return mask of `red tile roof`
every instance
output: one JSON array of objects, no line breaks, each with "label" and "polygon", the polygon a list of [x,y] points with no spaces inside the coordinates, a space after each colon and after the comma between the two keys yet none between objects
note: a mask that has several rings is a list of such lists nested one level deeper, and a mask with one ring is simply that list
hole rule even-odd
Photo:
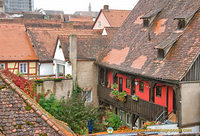
[{"label": "red tile roof", "polygon": [[102,9],[102,12],[105,16],[109,23],[111,27],[120,27],[123,23],[131,11],[132,10],[119,10],[109,9],[109,11],[107,11],[104,9]]},{"label": "red tile roof", "polygon": [[0,124],[1,128],[3,134],[8,135],[26,135],[30,136],[37,135],[43,135],[64,136],[71,136],[75,135],[71,129],[67,126],[67,124],[56,119],[42,108],[41,106],[22,91],[14,84],[4,75],[0,73],[0,85],[4,85],[6,84],[2,82],[2,79],[8,84],[9,88],[0,89]]},{"label": "red tile roof", "polygon": [[34,48],[37,54],[40,61],[52,61],[54,53],[54,50],[56,46],[58,36],[61,35],[68,35],[72,34],[83,35],[99,35],[100,33],[99,31],[89,30],[71,29],[67,30],[61,29],[53,29],[41,28],[37,28],[31,29],[31,28],[28,30],[29,36],[34,46]]},{"label": "red tile roof", "polygon": [[[200,1],[198,0],[185,1],[167,0],[140,0],[132,11],[129,16],[121,27],[116,35],[111,42],[109,46],[99,58],[98,63],[104,66],[122,71],[134,74],[148,77],[153,78],[169,80],[181,80],[193,63],[200,53],[200,11],[198,11],[186,28],[184,30],[180,31],[177,30],[178,21],[173,19],[175,18],[184,12],[191,13],[199,7],[200,7]],[[162,60],[157,59],[157,49],[154,48],[167,40],[170,42],[168,37],[173,33],[184,33],[172,47],[166,57]],[[143,20],[140,18],[153,10],[160,8],[160,7],[164,7],[163,9],[148,28],[143,28]],[[122,55],[125,59],[119,63],[118,61]],[[123,51],[128,48],[128,53]],[[112,55],[115,50],[119,51]]]},{"label": "red tile roof", "polygon": [[[100,54],[105,48],[108,44],[109,43],[109,39],[105,36],[99,35],[78,35],[77,38],[77,58],[80,60],[86,59],[89,60],[96,60]],[[68,52],[69,46],[69,35],[60,35],[59,38],[66,60],[67,59],[69,58],[69,50]]]},{"label": "red tile roof", "polygon": [[0,60],[3,61],[11,61],[18,60],[38,60],[38,58],[35,53],[31,43],[26,32],[24,25],[16,24],[0,24]]}]

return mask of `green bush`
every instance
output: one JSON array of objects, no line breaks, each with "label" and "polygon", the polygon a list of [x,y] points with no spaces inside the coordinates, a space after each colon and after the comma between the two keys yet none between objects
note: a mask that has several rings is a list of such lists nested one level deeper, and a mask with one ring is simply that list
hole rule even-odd
[{"label": "green bush", "polygon": [[119,116],[111,112],[108,112],[106,113],[109,118],[107,119],[106,120],[107,123],[109,127],[111,127],[115,130],[116,130],[125,124],[122,120],[120,120]]},{"label": "green bush", "polygon": [[89,105],[86,105],[84,100],[82,99],[81,95],[81,91],[82,89],[77,85],[76,85],[73,90],[73,95],[67,100],[59,100],[61,101],[56,100],[54,94],[51,95],[50,98],[46,99],[43,94],[40,96],[40,100],[39,103],[42,107],[56,118],[63,121],[67,123],[70,128],[76,133],[82,135],[88,134],[88,125],[87,121],[91,119],[93,119],[93,132],[98,132],[102,131],[103,125],[100,124],[100,118],[101,112],[100,114],[99,109]]}]

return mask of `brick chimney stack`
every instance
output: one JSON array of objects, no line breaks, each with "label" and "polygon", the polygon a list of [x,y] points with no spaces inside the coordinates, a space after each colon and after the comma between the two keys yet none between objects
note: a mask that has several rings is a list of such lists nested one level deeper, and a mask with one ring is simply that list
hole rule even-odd
[{"label": "brick chimney stack", "polygon": [[109,5],[104,5],[104,9],[105,11],[109,11]]}]

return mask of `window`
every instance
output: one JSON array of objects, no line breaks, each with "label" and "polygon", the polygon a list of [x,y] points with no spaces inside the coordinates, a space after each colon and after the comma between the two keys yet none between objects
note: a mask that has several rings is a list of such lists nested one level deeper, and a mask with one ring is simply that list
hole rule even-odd
[{"label": "window", "polygon": [[161,97],[162,87],[161,86],[157,86],[156,89],[156,95],[157,97]]},{"label": "window", "polygon": [[178,22],[178,29],[184,29],[185,27],[185,20],[184,19],[180,19]]},{"label": "window", "polygon": [[130,81],[131,83],[130,79],[126,79],[126,88],[130,89]]},{"label": "window", "polygon": [[139,83],[139,90],[140,92],[144,92],[144,84],[141,80]]},{"label": "window", "polygon": [[143,27],[148,27],[149,25],[149,20],[148,19],[144,19],[143,22]]},{"label": "window", "polygon": [[27,63],[20,63],[19,66],[19,72],[22,73],[26,74],[27,72]]},{"label": "window", "polygon": [[130,126],[130,114],[128,112],[126,115],[126,122],[127,126]]},{"label": "window", "polygon": [[117,84],[118,84],[118,78],[116,73],[113,78],[113,82]]},{"label": "window", "polygon": [[64,74],[64,66],[59,64],[57,65],[58,67],[58,76],[63,76]]},{"label": "window", "polygon": [[5,69],[5,65],[6,64],[2,63],[0,65],[0,70],[4,70]]},{"label": "window", "polygon": [[120,110],[120,120],[124,120],[124,111]]},{"label": "window", "polygon": [[164,56],[164,50],[162,49],[158,49],[158,58],[159,60],[163,60]]},{"label": "window", "polygon": [[119,92],[122,92],[123,90],[123,78],[121,77],[119,77]]},{"label": "window", "polygon": [[98,21],[98,27],[101,27],[101,21]]},{"label": "window", "polygon": [[87,102],[92,102],[92,91],[84,91],[83,93],[83,97],[86,101]]}]

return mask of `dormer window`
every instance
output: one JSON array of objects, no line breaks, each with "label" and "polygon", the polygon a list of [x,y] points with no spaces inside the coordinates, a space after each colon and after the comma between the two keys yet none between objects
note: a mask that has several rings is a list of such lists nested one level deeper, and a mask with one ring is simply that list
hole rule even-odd
[{"label": "dormer window", "polygon": [[195,15],[200,8],[199,7],[197,8],[196,9],[192,11],[188,10],[187,12],[187,10],[180,15],[175,17],[174,20],[178,20],[178,29],[180,30],[185,28],[189,23]]},{"label": "dormer window", "polygon": [[158,52],[157,57],[159,60],[163,60],[164,58],[164,50],[162,49],[158,49]]},{"label": "dormer window", "polygon": [[152,10],[151,11],[147,13],[142,17],[139,19],[143,19],[143,27],[149,27],[151,24],[155,19],[161,11],[162,9],[163,8],[160,8]]},{"label": "dormer window", "polygon": [[178,22],[178,29],[184,29],[185,27],[185,20],[184,19],[180,19]]},{"label": "dormer window", "polygon": [[155,46],[155,50],[156,48],[158,52],[157,55],[157,59],[159,60],[163,60],[169,52],[173,46],[179,39],[182,34],[183,33],[172,33],[172,34],[159,44],[160,45]]},{"label": "dormer window", "polygon": [[143,27],[148,27],[149,25],[149,20],[148,19],[144,19],[143,22]]}]

